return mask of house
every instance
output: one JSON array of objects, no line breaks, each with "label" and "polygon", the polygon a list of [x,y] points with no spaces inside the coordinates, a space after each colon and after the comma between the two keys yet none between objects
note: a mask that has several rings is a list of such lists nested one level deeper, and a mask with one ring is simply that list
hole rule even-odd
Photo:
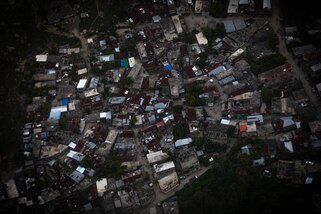
[{"label": "house", "polygon": [[203,0],[196,0],[195,3],[194,13],[197,14],[201,14],[202,10],[202,6]]},{"label": "house", "polygon": [[182,139],[176,140],[175,144],[175,148],[176,148],[188,145],[192,142],[192,138],[186,138]]},{"label": "house", "polygon": [[96,181],[96,185],[98,197],[99,195],[100,197],[104,195],[103,194],[107,191],[108,186],[107,184],[107,180],[108,179],[104,178],[100,180],[98,180]]},{"label": "house", "polygon": [[240,115],[258,113],[260,109],[261,102],[260,97],[260,92],[256,91],[252,92],[248,92],[229,98],[228,101],[222,104],[222,113],[227,115],[230,114],[234,116],[238,116]]},{"label": "house", "polygon": [[279,160],[277,166],[277,170],[276,177],[280,179],[284,179],[292,181],[292,183],[303,184],[305,180],[307,173],[307,165],[303,162],[305,161],[297,160],[293,160],[295,161],[289,160]]},{"label": "house", "polygon": [[293,66],[289,64],[285,64],[272,69],[258,75],[258,80],[259,78],[260,83],[262,83],[267,87],[271,87],[277,85],[281,85],[282,83],[289,82],[292,80],[293,80]]},{"label": "house", "polygon": [[141,60],[143,61],[141,62],[144,62],[148,60],[147,56],[148,56],[145,48],[145,44],[142,42],[140,42],[136,44],[137,49]]},{"label": "house", "polygon": [[113,145],[115,143],[119,132],[116,130],[110,130],[107,137],[106,138],[105,143],[107,143]]},{"label": "house", "polygon": [[129,72],[127,77],[132,79],[133,80],[133,84],[130,86],[134,89],[141,89],[141,88],[145,74],[145,69],[141,63],[136,63],[133,68]]},{"label": "house", "polygon": [[171,17],[175,27],[177,33],[179,34],[183,32],[183,30],[179,17],[179,15],[176,15]]},{"label": "house", "polygon": [[48,54],[39,54],[41,55],[36,55],[36,62],[47,62]]},{"label": "house", "polygon": [[236,14],[238,11],[238,1],[240,0],[230,0],[229,3],[227,13],[230,14]]},{"label": "house", "polygon": [[174,99],[178,99],[180,94],[179,91],[181,87],[181,83],[180,79],[176,78],[169,78],[168,81],[169,84],[171,97]]},{"label": "house", "polygon": [[19,193],[17,188],[15,180],[11,178],[12,179],[10,179],[3,184],[5,184],[7,188],[6,189],[7,195],[9,199],[17,198],[19,197]]},{"label": "house", "polygon": [[175,27],[171,19],[169,18],[163,18],[160,22],[165,38],[168,41],[173,41],[173,39],[178,37],[178,35],[177,35]]},{"label": "house", "polygon": [[146,155],[146,157],[149,163],[152,164],[159,162],[168,158],[169,157],[167,153],[165,153],[162,151],[159,151],[155,152],[151,152]]},{"label": "house", "polygon": [[200,162],[199,162],[197,154],[194,148],[192,147],[190,148],[182,149],[177,152],[177,157],[178,167],[181,171],[183,174],[187,174],[193,171],[199,170],[200,168]]},{"label": "house", "polygon": [[69,176],[71,179],[77,183],[80,183],[85,177],[85,175],[76,170],[74,170]]},{"label": "house", "polygon": [[86,89],[84,88],[86,88],[88,83],[88,79],[80,79],[76,87],[76,88],[78,91],[82,91]]},{"label": "house", "polygon": [[207,136],[207,137],[211,142],[216,143],[223,143],[221,144],[227,143],[228,140],[227,135],[227,131],[229,127],[230,126],[218,124],[211,122],[208,126],[206,130]]},{"label": "house", "polygon": [[231,62],[231,63],[235,61],[237,59],[244,53],[244,49],[240,48],[238,49],[228,57],[229,62]]},{"label": "house", "polygon": [[200,33],[195,34],[197,41],[200,46],[206,46],[208,45],[208,41],[206,37],[204,36],[203,32],[198,32]]},{"label": "house", "polygon": [[157,164],[153,165],[154,175],[155,178],[157,179],[164,176],[165,175],[166,175],[170,172],[176,171],[175,170],[175,165],[173,161],[168,161],[170,162],[160,163],[162,164]]},{"label": "house", "polygon": [[179,186],[178,177],[176,172],[174,172],[158,180],[158,183],[160,188],[162,192],[166,193],[172,190],[178,186]]}]

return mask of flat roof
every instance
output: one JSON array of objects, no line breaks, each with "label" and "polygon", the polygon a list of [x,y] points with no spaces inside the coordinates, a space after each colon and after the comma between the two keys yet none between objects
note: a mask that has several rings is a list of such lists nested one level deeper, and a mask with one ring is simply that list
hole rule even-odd
[{"label": "flat roof", "polygon": [[60,118],[62,112],[67,112],[68,109],[66,105],[62,106],[52,107],[50,113],[48,120],[49,121],[58,121]]},{"label": "flat roof", "polygon": [[147,158],[149,163],[151,164],[165,159],[170,156],[167,155],[167,153],[165,153],[162,151],[158,151],[156,152],[152,152],[146,155]]},{"label": "flat roof", "polygon": [[175,147],[178,147],[190,144],[192,142],[192,138],[183,138],[185,139],[180,139],[175,142]]},{"label": "flat roof", "polygon": [[195,13],[201,13],[202,11],[202,5],[203,1],[201,0],[196,0],[195,3]]},{"label": "flat roof", "polygon": [[238,0],[230,0],[229,2],[228,9],[228,13],[237,13],[238,11]]},{"label": "flat roof", "polygon": [[82,89],[85,88],[85,87],[87,83],[88,79],[80,79],[78,83],[76,88],[78,89]]},{"label": "flat roof", "polygon": [[128,57],[129,66],[130,68],[134,67],[134,66],[136,63],[136,61],[134,57],[130,57],[129,59]]},{"label": "flat roof", "polygon": [[173,161],[168,161],[170,162],[166,162],[161,164],[156,164],[153,166],[155,173],[157,173],[170,169],[175,168],[175,165]]},{"label": "flat roof", "polygon": [[316,64],[310,67],[313,72],[315,72],[321,70],[321,63],[317,64]]},{"label": "flat roof", "polygon": [[244,28],[246,28],[246,23],[245,25],[244,19],[237,19],[233,20],[234,25],[236,30],[240,30]]},{"label": "flat roof", "polygon": [[218,81],[220,85],[224,85],[229,83],[235,80],[235,77],[233,75],[229,75],[231,76],[228,76]]},{"label": "flat roof", "polygon": [[263,9],[271,9],[271,0],[263,0]]},{"label": "flat roof", "polygon": [[39,62],[47,62],[47,58],[48,58],[47,54],[42,54],[44,55],[36,55],[36,61]]},{"label": "flat roof", "polygon": [[95,88],[93,89],[92,89],[84,91],[84,97],[86,97],[86,98],[99,95],[99,93],[97,89]]},{"label": "flat roof", "polygon": [[112,97],[108,99],[110,100],[108,100],[110,104],[120,104],[124,102],[126,98],[127,97],[122,97],[124,96],[120,97]]},{"label": "flat roof", "polygon": [[224,21],[223,22],[224,26],[226,31],[226,33],[230,33],[235,31],[236,30],[233,20],[226,20]]},{"label": "flat roof", "polygon": [[9,200],[10,199],[19,197],[19,192],[18,192],[16,184],[14,179],[12,179],[8,180],[6,183],[5,181],[5,185],[8,187],[6,189]]},{"label": "flat roof", "polygon": [[108,186],[107,185],[107,180],[108,179],[104,178],[100,180],[98,180],[97,179],[96,184],[98,195],[98,196],[102,196],[104,192],[106,192]]},{"label": "flat roof", "polygon": [[177,32],[178,33],[182,33],[183,31],[181,23],[179,17],[179,15],[176,15],[172,16],[172,19]]},{"label": "flat roof", "polygon": [[204,35],[203,32],[198,32],[200,33],[195,34],[197,41],[199,45],[207,45],[208,44],[208,40],[207,39]]},{"label": "flat roof", "polygon": [[110,130],[107,137],[106,138],[105,142],[111,144],[115,143],[116,139],[118,135],[118,131],[116,130]]},{"label": "flat roof", "polygon": [[85,157],[85,155],[81,153],[71,150],[67,155],[67,157],[68,157],[75,160],[80,161]]}]

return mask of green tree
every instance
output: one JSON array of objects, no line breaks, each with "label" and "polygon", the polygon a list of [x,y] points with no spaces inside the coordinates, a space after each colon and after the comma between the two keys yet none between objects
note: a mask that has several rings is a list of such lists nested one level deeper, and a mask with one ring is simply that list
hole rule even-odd
[{"label": "green tree", "polygon": [[179,122],[175,124],[174,124],[173,128],[173,132],[174,138],[175,140],[180,139],[186,138],[187,137],[189,133],[188,124],[184,122]]},{"label": "green tree", "polygon": [[251,69],[253,73],[257,75],[264,72],[276,67],[282,65],[286,63],[286,59],[283,55],[279,54],[273,54],[275,55],[270,55],[264,56],[251,64]]},{"label": "green tree", "polygon": [[261,97],[264,103],[269,107],[271,107],[271,103],[273,95],[273,90],[269,88],[263,87],[261,90]]},{"label": "green tree", "polygon": [[175,113],[179,113],[180,115],[181,111],[182,113],[183,107],[182,105],[175,105],[174,107],[173,105],[173,110]]},{"label": "green tree", "polygon": [[125,86],[131,86],[133,83],[134,82],[132,78],[130,77],[126,77],[124,83]]},{"label": "green tree", "polygon": [[119,176],[124,172],[125,167],[123,166],[121,166],[121,162],[116,160],[107,160],[101,165],[97,168],[95,173],[94,178],[97,180],[103,178],[109,178]]},{"label": "green tree", "polygon": [[97,67],[92,67],[90,71],[93,75],[100,76],[104,74],[106,72],[102,70]]}]

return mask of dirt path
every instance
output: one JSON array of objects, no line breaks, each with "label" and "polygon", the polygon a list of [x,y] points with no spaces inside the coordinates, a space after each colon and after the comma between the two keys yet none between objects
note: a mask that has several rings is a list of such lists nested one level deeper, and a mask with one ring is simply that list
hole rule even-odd
[{"label": "dirt path", "polygon": [[269,20],[270,25],[276,33],[278,37],[279,41],[279,53],[286,57],[287,61],[291,64],[293,65],[293,70],[295,75],[302,83],[303,87],[309,98],[311,102],[314,106],[318,112],[318,116],[320,117],[321,111],[320,107],[321,103],[312,91],[310,83],[307,80],[304,73],[301,69],[297,64],[297,63],[290,52],[287,49],[284,38],[282,35],[283,27],[285,26],[281,26],[280,20],[281,12],[279,6],[279,0],[273,0],[272,3],[272,16]]},{"label": "dirt path", "polygon": [[84,35],[80,34],[79,29],[79,24],[80,20],[79,17],[77,17],[74,22],[73,28],[72,30],[72,34],[81,41],[81,56],[85,59],[88,70],[92,69],[91,68],[91,65],[89,57],[89,51],[87,39]]}]

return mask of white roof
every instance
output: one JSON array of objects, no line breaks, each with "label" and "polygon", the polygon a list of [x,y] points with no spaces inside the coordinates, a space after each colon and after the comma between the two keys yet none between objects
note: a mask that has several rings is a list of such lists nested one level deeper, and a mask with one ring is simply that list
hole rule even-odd
[{"label": "white roof", "polygon": [[76,88],[78,89],[82,89],[85,88],[86,84],[88,80],[89,79],[80,79],[78,83]]},{"label": "white roof", "polygon": [[78,75],[81,75],[87,73],[87,68],[82,68],[84,69],[79,69],[77,72]]},{"label": "white roof", "polygon": [[67,157],[71,158],[78,161],[80,161],[86,156],[84,154],[76,152],[76,151],[71,150],[67,155]]},{"label": "white roof", "polygon": [[72,142],[70,142],[68,146],[69,147],[73,149],[78,145]]},{"label": "white roof", "polygon": [[198,43],[200,45],[207,45],[208,44],[208,40],[207,39],[204,35],[203,32],[199,32],[199,33],[195,35]]},{"label": "white roof", "polygon": [[161,19],[162,18],[158,15],[154,16],[152,18],[155,23],[158,23]]},{"label": "white roof", "polygon": [[128,57],[129,66],[130,68],[134,67],[134,66],[136,63],[136,61],[134,57],[130,57],[129,59]]},{"label": "white roof", "polygon": [[240,48],[237,50],[229,56],[229,61],[232,61],[243,53],[245,51],[241,48]]},{"label": "white roof", "polygon": [[39,62],[46,62],[47,60],[47,56],[48,58],[47,54],[43,54],[45,55],[36,55],[36,61]]},{"label": "white roof", "polygon": [[224,119],[222,119],[221,122],[221,124],[225,125],[229,125],[230,124],[230,120]]},{"label": "white roof", "polygon": [[79,165],[76,169],[77,171],[83,174],[85,170],[85,168],[80,166]]},{"label": "white roof", "polygon": [[71,111],[76,109],[75,103],[74,102],[70,102],[69,104],[68,102],[68,110]]},{"label": "white roof", "polygon": [[292,153],[293,151],[294,153],[292,142],[291,141],[287,141],[283,143],[285,144],[284,145],[287,150]]},{"label": "white roof", "polygon": [[170,169],[175,168],[175,165],[173,161],[168,161],[170,162],[166,162],[161,164],[156,164],[153,166],[155,173],[157,173]]},{"label": "white roof", "polygon": [[67,106],[65,105],[63,106],[52,107],[50,113],[48,120],[49,121],[58,121],[60,118],[62,112],[67,112],[68,110]]},{"label": "white roof", "polygon": [[247,128],[246,132],[250,133],[251,132],[256,132],[257,130],[256,123],[252,122],[253,123],[249,123],[247,124]]},{"label": "white roof", "polygon": [[98,195],[98,196],[102,196],[105,191],[106,193],[107,187],[107,180],[108,179],[104,178],[100,180],[98,180],[97,179],[96,184]]},{"label": "white roof", "polygon": [[151,164],[165,159],[169,156],[168,155],[162,151],[158,151],[156,152],[152,152],[146,155],[147,158],[149,163]]},{"label": "white roof", "polygon": [[175,142],[175,147],[178,147],[190,144],[192,142],[192,138],[183,138],[185,139],[180,139]]},{"label": "white roof", "polygon": [[101,112],[100,114],[100,118],[103,119],[111,119],[111,112]]},{"label": "white roof", "polygon": [[88,38],[87,41],[88,45],[90,43],[93,43],[93,39],[92,38]]}]

